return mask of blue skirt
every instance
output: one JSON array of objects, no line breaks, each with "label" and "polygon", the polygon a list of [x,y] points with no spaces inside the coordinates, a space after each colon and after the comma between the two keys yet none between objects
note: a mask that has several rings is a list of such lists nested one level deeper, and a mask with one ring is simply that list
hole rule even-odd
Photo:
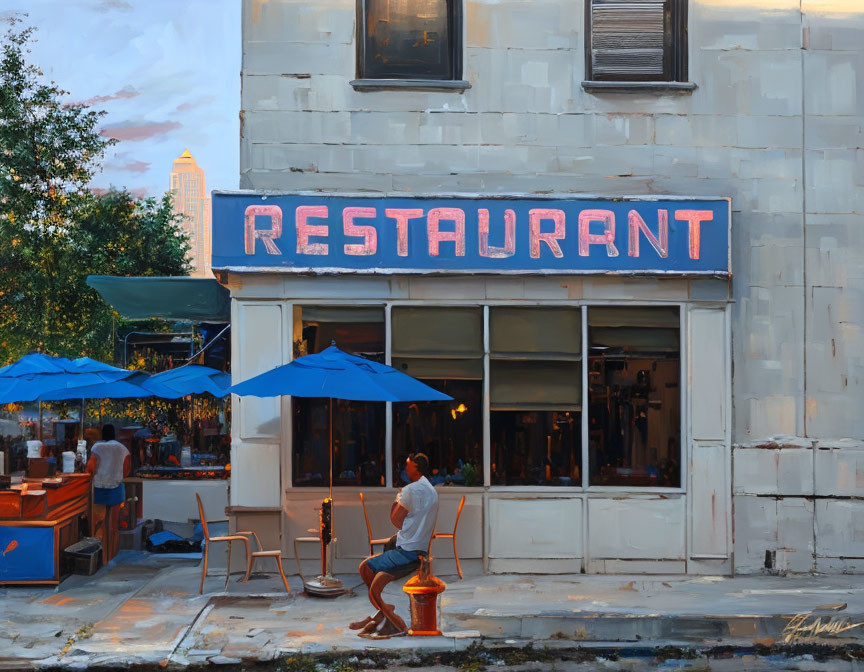
[{"label": "blue skirt", "polygon": [[115,506],[121,504],[125,498],[125,488],[122,483],[114,488],[104,488],[94,487],[94,504],[105,506]]}]

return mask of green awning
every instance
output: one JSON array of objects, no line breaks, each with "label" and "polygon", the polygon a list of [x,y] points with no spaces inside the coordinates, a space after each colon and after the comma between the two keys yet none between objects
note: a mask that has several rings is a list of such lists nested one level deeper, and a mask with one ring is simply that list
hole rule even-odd
[{"label": "green awning", "polygon": [[107,303],[127,319],[136,320],[155,318],[211,322],[230,322],[230,292],[214,279],[183,277],[120,277],[95,275],[87,277],[87,284],[95,289]]}]

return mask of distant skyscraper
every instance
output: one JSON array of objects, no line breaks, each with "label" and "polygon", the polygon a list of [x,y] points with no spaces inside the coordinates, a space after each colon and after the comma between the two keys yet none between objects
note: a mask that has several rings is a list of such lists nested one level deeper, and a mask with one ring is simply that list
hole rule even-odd
[{"label": "distant skyscraper", "polygon": [[174,194],[174,206],[175,212],[184,216],[181,226],[189,234],[191,275],[201,277],[212,277],[211,266],[211,199],[206,190],[204,171],[197,164],[187,148],[181,155],[174,160],[170,181],[170,188]]}]

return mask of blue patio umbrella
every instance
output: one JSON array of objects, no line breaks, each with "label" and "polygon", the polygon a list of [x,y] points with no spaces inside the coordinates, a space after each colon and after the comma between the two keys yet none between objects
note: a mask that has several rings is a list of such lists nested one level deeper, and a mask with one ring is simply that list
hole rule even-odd
[{"label": "blue patio umbrella", "polygon": [[150,391],[155,395],[162,398],[175,399],[194,394],[208,393],[216,397],[223,397],[228,394],[231,383],[231,375],[209,367],[189,364],[154,375],[142,383],[142,387]]},{"label": "blue patio umbrella", "polygon": [[326,397],[346,400],[395,402],[408,401],[450,401],[451,397],[391,367],[347,353],[336,347],[335,343],[320,353],[302,357],[231,387],[229,392],[242,396],[272,397],[285,395],[304,397]]},{"label": "blue patio umbrella", "polygon": [[[55,358],[41,353],[31,353],[12,364],[0,369],[0,403],[22,402],[44,400],[95,398],[102,395],[88,393],[98,391],[98,386],[112,383],[137,376],[134,382],[143,380],[142,374],[112,366],[89,358],[81,358],[74,360],[59,357]],[[138,390],[141,396],[149,396],[144,390]],[[108,388],[108,398],[116,392]],[[55,393],[59,396],[48,397],[48,393]]]},{"label": "blue patio umbrella", "polygon": [[54,357],[41,353],[31,353],[11,364],[0,368],[0,378],[12,378],[54,373],[63,373],[75,367],[72,361],[66,358]]},{"label": "blue patio umbrella", "polygon": [[149,375],[143,372],[126,372],[130,374],[121,379],[105,380],[87,385],[69,385],[64,387],[49,389],[40,395],[41,401],[58,401],[76,399],[107,399],[140,398],[154,396],[152,392],[144,388],[142,384],[148,379]]},{"label": "blue patio umbrella", "polygon": [[0,403],[38,401],[40,412],[39,431],[41,439],[41,401],[80,399],[82,404],[81,419],[83,432],[83,400],[89,398],[117,398],[151,396],[149,392],[137,385],[148,375],[116,367],[84,357],[75,360],[59,357],[53,357],[40,353],[30,353],[11,365],[0,368]]},{"label": "blue patio umbrella", "polygon": [[[412,401],[448,401],[454,399],[391,367],[346,353],[333,344],[318,354],[304,356],[231,387],[230,391],[240,396],[272,397],[286,395],[302,397],[325,397],[330,399],[330,441],[329,495],[321,510],[328,512],[332,531],[332,482],[333,476],[332,399],[393,402]],[[332,577],[326,566],[328,554],[330,531],[325,532],[326,524],[322,521],[322,575],[315,581],[305,583],[306,590],[312,594],[330,596],[344,593],[341,583]]]}]

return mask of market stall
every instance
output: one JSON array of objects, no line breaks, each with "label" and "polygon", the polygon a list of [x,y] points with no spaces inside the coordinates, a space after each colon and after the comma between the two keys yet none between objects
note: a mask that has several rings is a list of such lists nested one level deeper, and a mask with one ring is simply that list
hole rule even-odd
[{"label": "market stall", "polygon": [[0,585],[17,584],[58,584],[61,579],[60,552],[81,539],[81,518],[92,520],[92,478],[87,473],[68,473],[56,477],[41,479],[24,478],[20,483],[10,485],[10,490],[0,490],[0,575]]}]

